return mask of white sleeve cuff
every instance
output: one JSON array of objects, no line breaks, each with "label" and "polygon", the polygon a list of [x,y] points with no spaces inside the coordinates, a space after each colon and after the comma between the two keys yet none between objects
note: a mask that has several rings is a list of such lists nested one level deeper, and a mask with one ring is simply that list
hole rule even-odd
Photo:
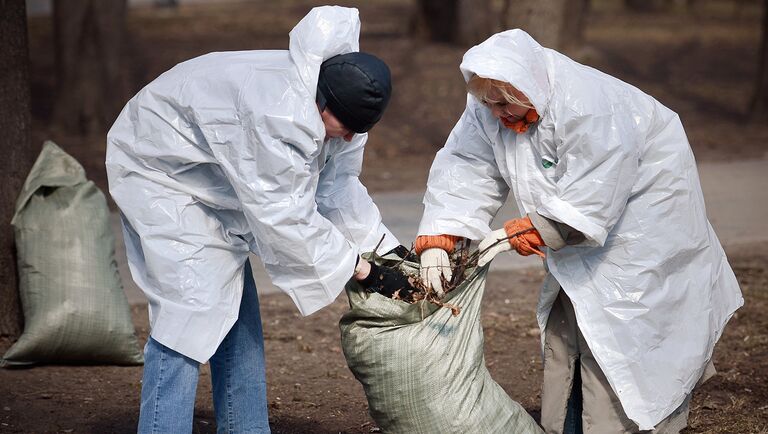
[{"label": "white sleeve cuff", "polygon": [[560,232],[555,221],[541,215],[536,212],[530,212],[528,216],[536,230],[538,231],[546,246],[553,250],[558,250],[566,246],[566,242]]},{"label": "white sleeve cuff", "polygon": [[608,232],[600,226],[595,224],[582,214],[578,210],[568,203],[554,196],[544,197],[537,211],[537,212],[543,216],[563,223],[582,233],[587,239],[587,243],[593,245],[602,246],[605,242]]}]

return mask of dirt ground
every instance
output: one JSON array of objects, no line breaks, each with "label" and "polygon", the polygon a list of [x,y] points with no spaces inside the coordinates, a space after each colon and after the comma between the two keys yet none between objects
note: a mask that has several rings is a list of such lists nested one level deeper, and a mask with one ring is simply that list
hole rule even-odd
[{"label": "dirt ground", "polygon": [[[265,337],[270,421],[274,433],[376,433],[375,425],[368,415],[363,389],[348,369],[340,348],[338,321],[348,307],[345,294],[328,308],[302,320],[287,295],[274,294],[261,297],[261,311]],[[688,433],[766,433],[768,429],[768,298],[768,245],[746,245],[728,252],[745,298],[745,305],[732,318],[715,350],[715,364],[719,373],[694,394]],[[138,416],[141,367],[89,366],[42,366],[29,369],[0,370],[0,432],[17,433],[127,433],[135,430]],[[543,271],[531,270],[522,272],[497,272],[490,275],[483,304],[482,319],[485,337],[485,356],[491,374],[512,398],[518,401],[538,420],[542,371],[535,314],[537,294]],[[201,370],[194,424],[196,433],[215,433],[215,418],[211,399],[210,372],[206,364]],[[148,323],[145,308],[134,308],[133,316],[141,342],[146,342]],[[3,341],[0,351],[4,351],[9,344]]]},{"label": "dirt ground", "polygon": [[[595,8],[588,21],[585,49],[572,54],[584,62],[640,87],[680,114],[699,162],[766,158],[767,125],[751,117],[747,109],[754,78],[759,34],[759,14],[749,1],[743,9],[731,10],[715,1],[695,13],[629,15],[603,1],[593,1]],[[394,73],[394,97],[384,120],[371,132],[362,178],[371,191],[423,189],[430,162],[463,109],[465,94],[458,66],[465,48],[414,41],[407,35],[411,3],[406,0],[358,2],[363,23],[361,47],[386,59]],[[264,323],[271,424],[275,433],[367,433],[376,431],[367,411],[363,390],[346,366],[339,344],[338,319],[347,308],[345,296],[315,315],[302,319],[288,298],[279,294],[261,297],[262,318]],[[125,433],[135,431],[138,414],[141,368],[106,366],[42,366],[29,369],[0,370],[0,433]],[[727,250],[747,301],[729,323],[714,355],[719,375],[702,387],[693,399],[689,433],[768,433],[768,245],[749,245]],[[149,8],[130,11],[126,69],[131,94],[175,63],[211,51],[287,47],[287,31],[305,14],[312,1],[289,1],[185,6],[159,14]],[[499,272],[491,274],[483,306],[486,360],[493,377],[537,419],[540,403],[541,366],[534,312],[541,271]],[[41,17],[30,19],[34,141],[51,138],[79,159],[99,186],[106,190],[104,167],[104,132],[84,137],[51,124],[52,96],[55,88],[50,20]],[[202,368],[195,419],[195,433],[215,432],[208,366]],[[134,308],[134,320],[142,343],[146,340],[148,325],[145,308]],[[11,344],[1,341],[0,352]]]}]

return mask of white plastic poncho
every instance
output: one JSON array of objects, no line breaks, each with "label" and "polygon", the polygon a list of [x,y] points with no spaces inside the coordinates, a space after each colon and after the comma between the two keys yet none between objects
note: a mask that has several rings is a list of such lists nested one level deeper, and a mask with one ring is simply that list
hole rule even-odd
[{"label": "white plastic poncho", "polygon": [[243,288],[243,265],[250,250],[260,256],[274,284],[292,297],[302,314],[307,315],[332,302],[352,275],[358,251],[371,251],[384,233],[383,252],[398,245],[396,239],[381,222],[381,215],[358,178],[367,134],[356,135],[350,143],[335,138],[324,143],[325,129],[314,99],[321,62],[334,55],[357,51],[360,24],[356,8],[322,7],[313,9],[291,32],[289,50],[211,53],[177,65],[144,88],[127,104],[108,134],[107,169],[111,193],[122,214],[129,263],[133,277],[148,297],[153,339],[201,363],[208,360],[236,321]]},{"label": "white plastic poncho", "polygon": [[460,68],[467,81],[473,74],[507,82],[528,96],[542,120],[523,135],[506,128],[475,98],[469,95],[466,109],[431,167],[420,234],[450,234],[481,240],[490,230],[488,225],[507,196],[510,186],[522,212],[534,212],[577,229],[587,237],[584,243],[554,251],[547,249],[548,280],[543,286],[538,309],[538,321],[543,332],[560,283],[573,303],[579,327],[627,414],[643,430],[652,428],[681,404],[701,376],[728,319],[743,302],[738,284],[717,238],[708,221],[694,158],[678,116],[648,95],[619,80],[575,62],[553,50],[543,48],[521,29],[498,33],[466,53]]}]

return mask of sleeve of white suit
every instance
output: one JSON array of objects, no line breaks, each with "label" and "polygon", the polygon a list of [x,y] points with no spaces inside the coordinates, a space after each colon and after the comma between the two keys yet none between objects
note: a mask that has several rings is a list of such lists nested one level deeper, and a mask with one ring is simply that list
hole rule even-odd
[{"label": "sleeve of white suit", "polygon": [[481,240],[490,230],[489,224],[506,199],[509,189],[501,175],[490,144],[482,135],[477,126],[477,121],[469,106],[452,131],[445,145],[437,154],[430,170],[428,185],[423,201],[425,208],[418,232],[419,235],[446,234]]},{"label": "sleeve of white suit", "polygon": [[367,134],[359,134],[349,143],[343,142],[329,157],[320,174],[316,198],[320,213],[330,220],[347,238],[358,246],[361,252],[372,251],[384,236],[377,253],[382,254],[398,246],[399,242],[383,223],[380,211],[359,179],[363,161],[364,145],[367,139]]},{"label": "sleeve of white suit", "polygon": [[630,120],[613,113],[595,115],[575,116],[565,122],[563,128],[565,135],[557,150],[557,169],[559,176],[556,185],[556,193],[541,200],[542,204],[536,211],[543,216],[565,224],[582,233],[590,245],[603,245],[609,232],[621,216],[628,201],[638,173],[639,159],[637,141]]}]

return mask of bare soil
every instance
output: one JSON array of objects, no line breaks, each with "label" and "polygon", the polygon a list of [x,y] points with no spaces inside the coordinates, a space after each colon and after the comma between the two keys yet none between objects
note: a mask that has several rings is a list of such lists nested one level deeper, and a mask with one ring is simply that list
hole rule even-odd
[{"label": "bare soil", "polygon": [[[750,1],[739,11],[710,7],[696,13],[630,14],[609,5],[608,1],[597,1],[588,22],[585,48],[572,56],[641,88],[681,114],[698,161],[713,161],[766,158],[767,123],[753,119],[747,109],[755,76],[759,38],[759,14]],[[394,74],[394,96],[388,113],[371,134],[362,176],[370,191],[423,189],[430,163],[462,111],[465,95],[458,65],[465,48],[415,41],[408,34],[411,1],[373,0],[359,3],[363,25],[361,47],[386,59]],[[345,296],[315,315],[302,319],[288,298],[279,294],[261,297],[268,371],[270,419],[275,433],[368,433],[374,431],[362,389],[346,366],[339,344],[338,319],[347,308]],[[141,368],[106,366],[41,366],[28,369],[0,370],[0,433],[134,433],[138,414]],[[131,94],[177,62],[212,51],[287,47],[287,32],[315,2],[304,0],[185,6],[160,13],[149,8],[130,11],[126,70]],[[768,245],[750,245],[728,251],[747,303],[732,319],[716,349],[715,362],[720,374],[701,388],[694,397],[688,433],[768,433]],[[541,271],[495,272],[490,276],[483,309],[486,360],[494,378],[537,419],[539,414],[541,371],[535,310]],[[34,140],[53,139],[82,162],[91,178],[105,191],[104,130],[85,136],[50,123],[55,83],[50,19],[32,18],[30,24]],[[208,367],[202,367],[194,426],[197,433],[215,432]],[[132,313],[142,343],[147,339],[148,323],[145,308],[137,306]],[[0,352],[8,348],[11,342],[1,341]]]},{"label": "bare soil", "polygon": [[[270,421],[274,433],[375,433],[375,425],[367,413],[367,405],[362,388],[349,371],[340,348],[338,321],[348,307],[345,294],[329,307],[307,318],[301,318],[289,298],[280,294],[261,296],[261,310],[265,336]],[[138,415],[141,367],[91,366],[40,366],[27,369],[0,370],[0,433],[126,433],[135,431]],[[746,304],[732,318],[715,350],[715,365],[719,374],[694,393],[688,433],[764,433],[768,428],[768,320],[768,245],[748,245],[728,253],[742,288]],[[535,318],[536,299],[543,272],[539,270],[517,272],[495,272],[490,275],[484,300],[482,317],[487,365],[494,379],[538,420],[542,374],[538,330]],[[194,424],[196,433],[215,433],[215,418],[212,404],[209,367],[205,364],[201,370]],[[142,345],[147,340],[148,324],[145,308],[136,307],[132,313]],[[8,342],[1,342],[0,352],[8,348]]]}]

